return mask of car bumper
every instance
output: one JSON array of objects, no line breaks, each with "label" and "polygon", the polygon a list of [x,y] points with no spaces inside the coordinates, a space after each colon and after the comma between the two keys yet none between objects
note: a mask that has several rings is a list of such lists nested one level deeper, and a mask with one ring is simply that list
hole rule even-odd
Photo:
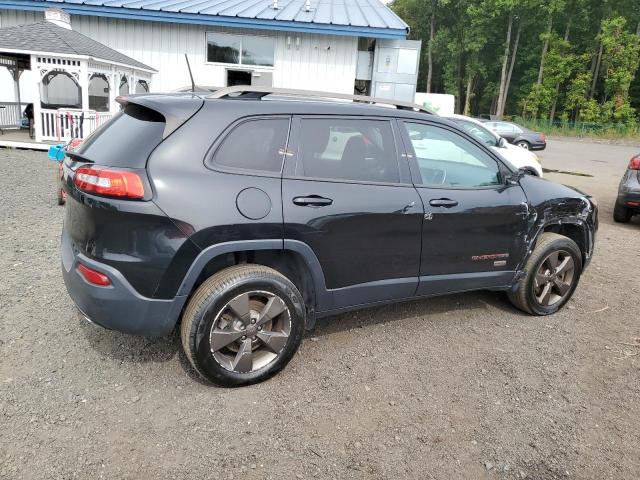
[{"label": "car bumper", "polygon": [[540,151],[545,150],[547,145],[545,144],[547,143],[532,143],[530,147],[531,150]]},{"label": "car bumper", "polygon": [[[65,285],[70,296],[80,311],[89,321],[102,327],[136,335],[157,336],[170,333],[174,328],[187,296],[177,296],[170,300],[153,299],[142,296],[134,289],[119,271],[109,266],[91,259],[75,250],[68,234],[63,230],[61,242],[62,272]],[[89,283],[77,270],[79,262],[108,276],[112,284],[105,287]]]},{"label": "car bumper", "polygon": [[622,204],[630,208],[640,211],[640,173],[635,170],[628,170],[621,181],[618,191],[618,196],[617,200],[619,204]]},{"label": "car bumper", "polygon": [[630,189],[627,189],[619,191],[618,196],[618,202],[624,205],[629,208],[640,210],[640,190]]}]

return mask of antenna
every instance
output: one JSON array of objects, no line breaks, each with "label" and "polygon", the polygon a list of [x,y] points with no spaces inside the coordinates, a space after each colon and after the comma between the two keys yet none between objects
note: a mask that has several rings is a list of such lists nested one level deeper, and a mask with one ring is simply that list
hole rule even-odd
[{"label": "antenna", "polygon": [[189,60],[187,55],[185,51],[185,58],[189,73],[190,79],[191,79],[192,91],[193,92],[195,93],[195,84],[194,80],[190,66]]}]

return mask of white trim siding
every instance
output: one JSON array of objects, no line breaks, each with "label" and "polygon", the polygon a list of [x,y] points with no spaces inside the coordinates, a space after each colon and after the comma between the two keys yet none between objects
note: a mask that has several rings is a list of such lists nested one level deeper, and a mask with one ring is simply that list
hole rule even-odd
[{"label": "white trim siding", "polygon": [[[70,18],[72,28],[116,50],[158,70],[151,80],[151,91],[164,92],[187,86],[191,84],[183,53],[188,55],[196,85],[226,87],[226,69],[252,70],[259,72],[273,72],[273,87],[319,90],[352,94],[354,86],[357,60],[357,38],[331,35],[314,35],[302,33],[224,28],[213,28],[209,26],[178,24],[74,15]],[[214,64],[206,63],[206,31],[269,36],[275,38],[275,65],[271,67]],[[43,12],[0,10],[0,27],[38,22],[43,19]],[[5,84],[0,79],[0,92]]]}]

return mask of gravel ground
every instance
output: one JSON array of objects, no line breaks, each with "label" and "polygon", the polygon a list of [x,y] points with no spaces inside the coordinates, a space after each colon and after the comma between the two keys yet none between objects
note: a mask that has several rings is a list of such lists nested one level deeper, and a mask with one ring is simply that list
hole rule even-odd
[{"label": "gravel ground", "polygon": [[103,330],[82,321],[66,293],[60,273],[58,247],[63,208],[54,205],[53,166],[42,153],[1,149],[0,203],[2,207],[0,238],[0,479],[114,478],[119,479],[346,478],[505,479],[637,479],[640,471],[640,325],[638,311],[640,259],[640,220],[625,226],[612,223],[611,214],[617,183],[635,148],[554,139],[541,157],[546,168],[587,172],[594,177],[548,174],[551,179],[576,186],[595,195],[600,202],[601,222],[596,255],[570,304],[557,315],[538,319],[515,311],[500,293],[481,292],[413,302],[338,316],[322,321],[284,372],[265,383],[241,389],[220,389],[198,382],[185,360],[177,337],[145,339]]}]

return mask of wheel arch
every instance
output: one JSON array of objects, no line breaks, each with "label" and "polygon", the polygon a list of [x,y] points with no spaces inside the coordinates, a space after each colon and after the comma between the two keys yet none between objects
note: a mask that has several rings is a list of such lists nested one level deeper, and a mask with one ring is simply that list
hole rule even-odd
[{"label": "wheel arch", "polygon": [[589,235],[587,226],[584,222],[576,221],[562,221],[558,220],[547,223],[540,229],[532,245],[534,248],[542,233],[549,232],[565,236],[575,242],[579,248],[582,255],[583,266],[585,264],[589,256]]},{"label": "wheel arch", "polygon": [[289,278],[301,291],[307,307],[307,322],[308,328],[312,328],[315,320],[315,311],[322,305],[326,303],[326,289],[324,276],[319,261],[311,248],[307,244],[295,240],[267,239],[265,240],[251,240],[221,243],[205,248],[195,259],[184,278],[178,290],[177,295],[188,297],[197,289],[200,284],[214,273],[228,267],[244,263],[249,263],[267,266],[272,268]]}]

